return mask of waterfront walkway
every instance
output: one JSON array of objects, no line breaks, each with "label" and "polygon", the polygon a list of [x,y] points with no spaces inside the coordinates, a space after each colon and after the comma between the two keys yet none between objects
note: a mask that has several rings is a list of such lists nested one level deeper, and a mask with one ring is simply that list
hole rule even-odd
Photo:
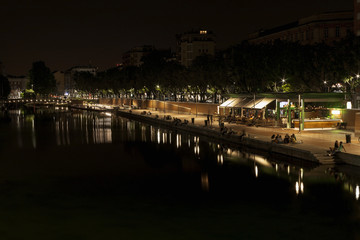
[{"label": "waterfront walkway", "polygon": [[[245,130],[246,136],[270,143],[272,134],[280,134],[283,139],[286,133],[290,135],[294,133],[297,139],[303,142],[300,144],[287,144],[288,146],[304,150],[309,151],[315,156],[326,156],[326,153],[329,148],[334,146],[335,140],[342,141],[347,152],[351,158],[358,157],[360,162],[360,143],[352,131],[332,129],[330,130],[306,130],[299,132],[298,130],[274,127],[263,127],[247,126],[242,124],[230,123],[223,123],[228,130],[233,130],[236,134],[241,135]],[[171,112],[163,112],[150,110],[151,115],[145,115],[154,119],[157,114],[159,119],[164,119],[164,117],[169,115],[173,118],[181,119],[181,121],[188,120],[190,125],[211,129],[220,132],[220,127],[218,121],[213,121],[213,123],[205,126],[206,115],[183,114]],[[140,115],[145,110],[134,110],[133,108],[132,113]],[[346,143],[346,134],[351,134],[351,143]],[[194,124],[192,124],[191,118],[194,118]],[[121,110],[127,112],[129,110]],[[149,110],[145,111],[149,113]]]}]

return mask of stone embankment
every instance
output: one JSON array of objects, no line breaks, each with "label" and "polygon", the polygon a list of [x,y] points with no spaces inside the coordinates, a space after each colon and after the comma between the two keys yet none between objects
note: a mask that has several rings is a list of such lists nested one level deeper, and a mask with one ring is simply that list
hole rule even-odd
[{"label": "stone embankment", "polygon": [[[186,113],[168,109],[146,108],[132,109],[132,112],[117,105],[110,105],[103,103],[96,107],[81,106],[80,109],[95,111],[115,111],[117,115],[151,124],[203,136],[213,141],[226,143],[241,147],[247,147],[264,152],[276,155],[281,155],[286,157],[311,163],[328,165],[343,163],[355,166],[360,166],[360,144],[356,140],[351,143],[345,143],[345,135],[352,134],[353,138],[355,135],[347,130],[309,131],[302,131],[301,134],[294,130],[275,128],[260,128],[249,127],[242,125],[226,123],[226,127],[230,128],[239,133],[233,135],[221,134],[218,125],[204,126],[204,119],[206,119],[206,108],[201,115],[198,114],[201,107],[196,107],[194,112],[190,105],[191,111]],[[283,135],[290,132],[295,134],[303,140],[304,144],[275,144],[270,142],[270,136],[275,133],[279,133]],[[345,152],[337,153],[335,157],[331,156],[327,156],[327,150],[333,145],[335,140],[343,141],[347,151]],[[194,123],[190,122],[186,125],[182,124],[176,124],[172,121],[163,119],[166,114],[170,114],[174,117],[179,118],[183,121],[186,119],[195,118]],[[153,115],[144,115],[140,114],[146,109],[151,109]],[[245,129],[247,135],[239,137]],[[82,105],[74,102],[70,105]],[[152,102],[153,107],[158,105]],[[153,117],[158,114],[158,118]]]},{"label": "stone embankment", "polygon": [[308,150],[296,148],[282,144],[276,144],[266,140],[257,138],[254,136],[247,134],[222,134],[219,130],[219,128],[212,128],[191,123],[186,124],[182,123],[177,125],[173,120],[167,120],[163,118],[151,116],[146,115],[136,114],[132,112],[124,110],[118,110],[115,115],[128,118],[171,129],[188,132],[194,134],[207,137],[208,139],[240,147],[243,146],[263,151],[269,153],[280,154],[296,160],[300,160],[309,161],[313,163],[320,163],[319,159],[310,151]]}]

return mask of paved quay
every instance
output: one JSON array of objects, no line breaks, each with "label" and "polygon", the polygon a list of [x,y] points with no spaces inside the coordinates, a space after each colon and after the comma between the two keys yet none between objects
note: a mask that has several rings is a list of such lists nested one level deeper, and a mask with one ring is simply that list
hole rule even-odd
[{"label": "paved quay", "polygon": [[[349,164],[360,166],[360,143],[352,131],[334,129],[326,130],[306,130],[299,132],[298,130],[275,127],[263,127],[247,126],[242,124],[230,123],[225,122],[224,124],[227,128],[232,130],[239,136],[245,132],[247,137],[258,140],[262,142],[270,143],[272,134],[280,134],[283,138],[287,132],[290,135],[294,133],[297,139],[302,141],[302,143],[296,144],[279,144],[291,148],[296,149],[299,151],[308,151],[318,159],[320,163],[327,164],[333,164],[334,162],[333,157],[327,157],[326,154],[327,150],[334,145],[335,140],[342,141],[345,148],[346,152],[337,154],[336,159]],[[189,121],[188,125],[195,126],[201,128],[220,132],[220,127],[218,121],[213,121],[213,123],[205,126],[206,115],[184,114],[172,112],[165,112],[149,110],[146,110],[147,113],[151,111],[151,115],[143,115],[144,109],[132,109],[130,114],[141,115],[151,118],[165,119],[163,118],[169,115],[173,118],[181,119],[181,123],[185,120]],[[346,143],[346,134],[351,134],[351,143]],[[129,113],[129,110],[118,110],[124,112]],[[194,124],[192,124],[192,117],[194,120]]]}]

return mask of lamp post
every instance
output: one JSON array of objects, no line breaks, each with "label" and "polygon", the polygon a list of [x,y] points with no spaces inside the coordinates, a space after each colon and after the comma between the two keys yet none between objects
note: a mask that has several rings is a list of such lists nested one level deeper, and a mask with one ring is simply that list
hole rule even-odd
[{"label": "lamp post", "polygon": [[[286,79],[284,78],[282,78],[281,82],[282,80],[282,88],[285,83]],[[284,88],[283,91],[284,93]]]},{"label": "lamp post", "polygon": [[196,118],[197,116],[197,94],[195,94],[195,100],[196,114]]},{"label": "lamp post", "polygon": [[325,79],[324,82],[323,81],[325,88],[325,92],[329,92],[328,91],[327,81]]},{"label": "lamp post", "polygon": [[[284,86],[283,85],[286,81],[285,77],[284,79],[283,77],[280,82],[282,85],[280,86]],[[278,92],[277,85],[277,81],[275,81],[275,92]]]}]

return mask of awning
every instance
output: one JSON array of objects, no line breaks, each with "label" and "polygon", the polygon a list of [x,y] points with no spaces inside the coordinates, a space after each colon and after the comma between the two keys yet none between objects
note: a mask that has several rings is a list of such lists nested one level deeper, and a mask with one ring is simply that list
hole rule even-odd
[{"label": "awning", "polygon": [[252,99],[250,98],[243,98],[242,100],[238,102],[235,106],[235,108],[243,108],[243,106],[249,103]]},{"label": "awning", "polygon": [[262,101],[256,104],[255,107],[257,109],[261,109],[265,107],[269,104],[276,100],[275,98],[265,98],[263,99],[262,100]]},{"label": "awning", "polygon": [[231,98],[225,101],[225,102],[220,105],[220,107],[232,107],[233,103],[239,100],[241,98]]},{"label": "awning", "polygon": [[255,103],[253,98],[248,98],[245,97],[241,98],[231,98],[226,101],[219,106],[225,108],[225,107],[230,108],[242,108],[261,109],[263,108],[272,102],[275,101],[275,98],[263,98],[255,99]]},{"label": "awning", "polygon": [[256,105],[260,103],[262,101],[262,97],[261,99],[255,99],[255,101],[252,97],[252,99],[249,100],[251,101],[247,101],[249,102],[241,107],[246,108],[256,108]]},{"label": "awning", "polygon": [[245,108],[258,109],[262,109],[272,102],[275,101],[275,98],[263,98],[259,99],[255,99],[255,102],[253,98],[252,100],[248,102],[249,103],[243,106]]}]

